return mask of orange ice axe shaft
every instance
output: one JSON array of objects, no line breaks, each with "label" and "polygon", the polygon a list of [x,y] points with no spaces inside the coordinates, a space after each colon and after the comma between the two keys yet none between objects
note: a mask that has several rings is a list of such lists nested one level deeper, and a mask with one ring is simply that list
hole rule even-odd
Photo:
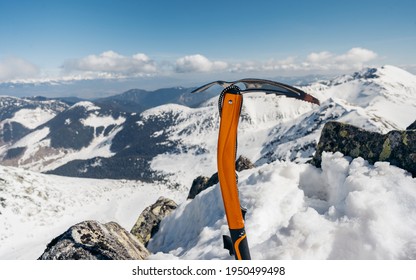
[{"label": "orange ice axe shaft", "polygon": [[217,150],[217,160],[218,174],[224,206],[231,237],[224,236],[224,246],[239,260],[246,260],[251,259],[244,226],[244,220],[240,204],[235,167],[237,148],[237,132],[241,109],[243,101],[243,97],[237,87],[230,87],[225,90],[221,96],[220,104],[222,102],[220,125]]}]

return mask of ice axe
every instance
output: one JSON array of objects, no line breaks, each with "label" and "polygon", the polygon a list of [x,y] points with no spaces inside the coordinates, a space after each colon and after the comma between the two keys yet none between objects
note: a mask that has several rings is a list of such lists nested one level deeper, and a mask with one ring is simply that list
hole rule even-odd
[{"label": "ice axe", "polygon": [[[263,92],[267,94],[275,94],[298,99],[319,105],[319,100],[301,90],[285,84],[268,80],[260,79],[242,79],[233,82],[219,81],[215,81],[207,84],[194,90],[193,93],[205,91],[212,86],[218,85],[224,88],[219,97],[220,125],[217,149],[217,164],[219,181],[226,215],[230,233],[230,236],[223,236],[224,248],[229,250],[230,254],[235,256],[236,260],[247,260],[251,259],[244,223],[245,210],[240,205],[235,167],[237,151],[237,130],[243,102],[243,94],[251,92]],[[245,88],[242,89],[237,85],[241,85]]]}]

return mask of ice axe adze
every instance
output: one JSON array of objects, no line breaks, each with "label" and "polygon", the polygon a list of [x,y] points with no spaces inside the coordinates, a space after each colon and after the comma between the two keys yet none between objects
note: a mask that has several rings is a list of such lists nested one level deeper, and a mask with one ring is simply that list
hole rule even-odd
[{"label": "ice axe adze", "polygon": [[[219,181],[227,220],[231,237],[227,236],[223,236],[224,244],[224,248],[229,250],[231,255],[234,255],[237,260],[247,260],[251,259],[245,230],[244,223],[245,210],[240,205],[235,167],[236,156],[237,152],[237,131],[243,100],[243,94],[250,92],[264,92],[267,94],[275,94],[310,102],[319,105],[318,99],[298,89],[288,85],[268,80],[258,79],[243,79],[232,82],[218,81],[212,82],[194,90],[193,92],[201,92],[206,90],[212,86],[218,85],[224,88],[219,97],[220,125],[217,150],[217,164]],[[244,85],[244,89],[240,89],[239,84]]]}]

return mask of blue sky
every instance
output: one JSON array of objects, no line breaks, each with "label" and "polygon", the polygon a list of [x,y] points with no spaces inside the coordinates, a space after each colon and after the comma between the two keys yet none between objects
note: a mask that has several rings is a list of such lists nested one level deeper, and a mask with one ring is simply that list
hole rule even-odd
[{"label": "blue sky", "polygon": [[248,76],[290,76],[297,75],[343,73],[358,70],[363,67],[392,64],[416,73],[416,0],[344,1],[309,1],[303,0],[267,1],[263,0],[217,1],[150,0],[122,1],[96,0],[46,1],[0,0],[0,82],[13,80],[63,78],[107,78],[150,77],[156,81],[170,77],[176,80],[204,80]]}]

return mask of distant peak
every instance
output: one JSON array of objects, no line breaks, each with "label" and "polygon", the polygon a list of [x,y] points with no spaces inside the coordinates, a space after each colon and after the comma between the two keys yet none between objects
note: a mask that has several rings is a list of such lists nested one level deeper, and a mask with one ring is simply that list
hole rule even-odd
[{"label": "distant peak", "polygon": [[367,68],[358,72],[355,72],[352,77],[355,79],[372,79],[379,78],[378,68]]},{"label": "distant peak", "polygon": [[414,75],[399,67],[391,65],[386,65],[376,68],[368,68],[364,69],[361,71],[354,73],[354,77],[361,78],[371,79],[378,78],[385,76],[395,77],[414,77]]}]

